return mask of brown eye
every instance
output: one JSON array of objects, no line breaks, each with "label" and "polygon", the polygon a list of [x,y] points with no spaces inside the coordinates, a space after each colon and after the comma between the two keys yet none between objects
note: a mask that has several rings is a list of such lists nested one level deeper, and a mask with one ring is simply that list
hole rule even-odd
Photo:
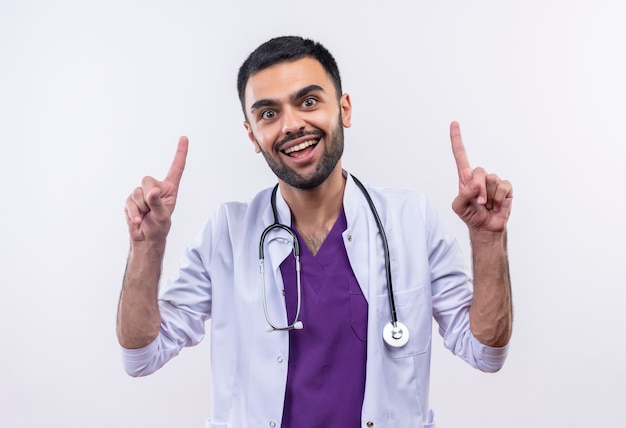
[{"label": "brown eye", "polygon": [[264,110],[261,114],[261,119],[268,120],[273,118],[276,116],[276,112],[273,110]]},{"label": "brown eye", "polygon": [[303,100],[301,105],[306,108],[310,108],[316,105],[317,104],[317,100],[314,98],[307,98]]}]

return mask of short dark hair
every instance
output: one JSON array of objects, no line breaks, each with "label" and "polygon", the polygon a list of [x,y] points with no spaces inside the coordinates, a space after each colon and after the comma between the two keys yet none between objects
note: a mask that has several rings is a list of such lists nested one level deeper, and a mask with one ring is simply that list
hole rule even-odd
[{"label": "short dark hair", "polygon": [[246,115],[244,102],[246,85],[250,77],[254,74],[262,70],[278,63],[297,60],[306,57],[311,57],[319,61],[334,83],[338,98],[342,95],[341,80],[339,70],[336,62],[333,56],[324,46],[317,42],[297,36],[281,36],[269,40],[261,45],[252,52],[244,62],[240,68],[238,73],[237,84],[238,93],[244,115]]}]

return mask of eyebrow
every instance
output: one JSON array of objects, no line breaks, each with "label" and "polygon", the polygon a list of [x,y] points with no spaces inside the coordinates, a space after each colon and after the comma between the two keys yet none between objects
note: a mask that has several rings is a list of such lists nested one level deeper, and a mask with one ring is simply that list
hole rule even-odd
[{"label": "eyebrow", "polygon": [[[310,93],[317,91],[321,92],[325,92],[323,88],[318,85],[313,84],[305,87],[297,91],[297,92],[290,96],[290,100],[293,101],[297,100]],[[253,103],[250,108],[250,112],[252,113],[256,110],[263,107],[269,107],[279,105],[278,101],[271,99],[263,99]]]}]

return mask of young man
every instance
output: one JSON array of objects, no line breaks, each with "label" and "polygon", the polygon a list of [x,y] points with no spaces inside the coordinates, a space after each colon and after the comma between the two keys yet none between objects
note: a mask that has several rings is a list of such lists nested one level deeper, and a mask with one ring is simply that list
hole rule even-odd
[{"label": "young man", "polygon": [[207,427],[378,427],[409,428],[434,426],[428,398],[432,319],[436,320],[447,347],[477,369],[490,372],[500,369],[506,356],[512,322],[511,295],[506,249],[506,226],[513,201],[510,183],[469,164],[457,123],[451,123],[451,143],[459,174],[459,192],[452,207],[468,226],[472,245],[473,283],[454,240],[446,234],[431,204],[417,192],[365,187],[342,168],[343,128],[351,125],[350,95],[342,93],[339,72],[331,54],[320,44],[297,37],[280,37],[264,43],[250,55],[239,70],[238,87],[248,137],[278,178],[278,187],[261,191],[248,203],[223,203],[185,253],[178,275],[157,296],[161,263],[187,153],[188,140],[182,136],[169,173],[162,182],[147,176],[127,199],[126,208],[131,247],[118,311],[118,333],[127,372],[134,376],[151,374],[186,346],[197,344],[205,334],[205,321],[211,317],[212,363],[212,411]]}]

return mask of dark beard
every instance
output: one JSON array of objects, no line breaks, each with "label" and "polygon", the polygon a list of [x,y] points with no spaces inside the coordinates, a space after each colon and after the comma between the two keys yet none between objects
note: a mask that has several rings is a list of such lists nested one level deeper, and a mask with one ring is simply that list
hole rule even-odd
[{"label": "dark beard", "polygon": [[[294,171],[286,166],[277,162],[263,151],[261,151],[271,169],[278,178],[294,188],[306,190],[315,188],[325,182],[332,172],[341,158],[343,153],[344,145],[344,137],[343,128],[340,115],[338,125],[334,133],[331,141],[326,141],[326,148],[321,159],[314,172],[310,177],[304,177]],[[310,133],[322,138],[324,138],[328,135],[317,129],[316,132]],[[300,138],[301,135],[294,135],[290,139]]]}]

